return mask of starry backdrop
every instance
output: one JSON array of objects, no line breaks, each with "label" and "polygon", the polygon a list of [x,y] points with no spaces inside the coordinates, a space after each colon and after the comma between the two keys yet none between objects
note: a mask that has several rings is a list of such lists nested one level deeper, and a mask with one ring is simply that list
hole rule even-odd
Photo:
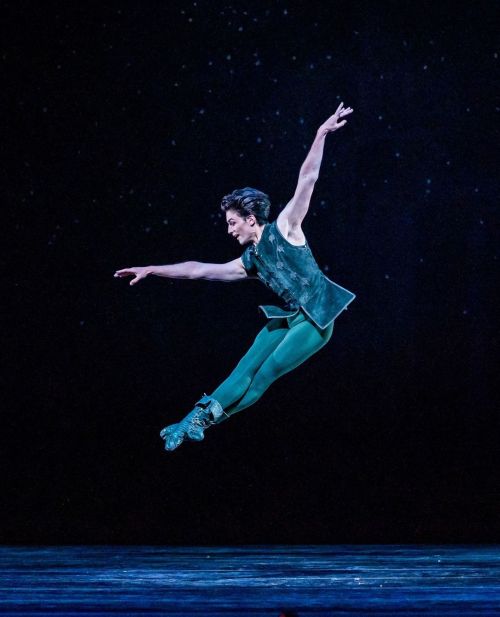
[{"label": "starry backdrop", "polygon": [[[490,542],[499,540],[498,433],[494,353],[498,348],[497,306],[498,242],[494,205],[498,193],[495,157],[499,111],[492,92],[497,62],[495,3],[331,2],[207,2],[192,2],[110,2],[72,7],[68,3],[1,2],[5,35],[0,46],[6,84],[0,93],[5,111],[2,145],[4,212],[3,296],[7,308],[3,322],[3,500],[0,538],[3,543],[139,543],[192,544],[411,542]],[[274,218],[293,194],[299,169],[317,130],[341,101],[355,109],[344,128],[327,137],[322,167],[303,229],[319,264],[326,275],[358,296],[337,321],[331,342],[305,364],[276,382],[259,403],[207,432],[205,441],[164,453],[158,430],[188,413],[195,401],[227,376],[265,322],[256,306],[276,300],[259,282],[218,283],[150,278],[133,287],[112,276],[117,268],[192,260],[222,262],[236,258],[243,251],[228,235],[218,206],[223,195],[248,185],[270,194]]]}]

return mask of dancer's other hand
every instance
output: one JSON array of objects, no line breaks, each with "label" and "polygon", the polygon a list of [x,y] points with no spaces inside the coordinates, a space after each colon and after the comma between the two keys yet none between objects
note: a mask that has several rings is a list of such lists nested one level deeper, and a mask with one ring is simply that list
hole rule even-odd
[{"label": "dancer's other hand", "polygon": [[129,276],[134,276],[134,278],[130,281],[129,285],[133,285],[141,280],[151,274],[151,269],[148,267],[133,267],[131,268],[127,268],[116,271],[114,275],[115,279],[117,277],[121,278]]},{"label": "dancer's other hand", "polygon": [[339,119],[344,117],[353,112],[354,111],[350,107],[346,108],[343,107],[343,103],[340,104],[335,113],[330,117],[320,126],[319,131],[329,132],[333,132],[337,130],[346,124],[346,120],[339,121]]}]

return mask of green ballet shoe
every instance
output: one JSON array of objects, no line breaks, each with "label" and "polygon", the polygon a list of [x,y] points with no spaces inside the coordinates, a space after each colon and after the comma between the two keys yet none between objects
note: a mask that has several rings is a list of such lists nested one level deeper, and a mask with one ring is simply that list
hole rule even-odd
[{"label": "green ballet shoe", "polygon": [[222,415],[226,415],[220,403],[215,399],[205,394],[195,405],[194,409],[180,422],[166,427],[160,432],[160,437],[165,440],[165,449],[171,451],[175,449],[186,440],[191,441],[200,441],[204,439],[204,430],[218,421]]}]

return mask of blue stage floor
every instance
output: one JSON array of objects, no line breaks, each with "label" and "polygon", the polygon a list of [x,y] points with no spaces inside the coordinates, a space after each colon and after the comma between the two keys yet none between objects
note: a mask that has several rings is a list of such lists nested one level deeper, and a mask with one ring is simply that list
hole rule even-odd
[{"label": "blue stage floor", "polygon": [[71,546],[63,547],[0,547],[0,614],[5,615],[58,615],[83,617],[87,615],[123,615],[214,616],[235,617],[243,614],[278,617],[284,610],[296,615],[400,616],[435,615],[451,616],[500,615],[500,547],[496,546],[266,546],[232,547]]}]

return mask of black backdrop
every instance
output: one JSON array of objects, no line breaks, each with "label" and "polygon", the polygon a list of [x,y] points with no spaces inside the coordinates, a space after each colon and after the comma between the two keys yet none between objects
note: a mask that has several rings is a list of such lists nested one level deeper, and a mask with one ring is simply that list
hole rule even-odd
[{"label": "black backdrop", "polygon": [[[1,95],[8,117],[2,147],[4,210],[3,296],[8,309],[3,322],[5,370],[2,421],[4,472],[1,542],[8,543],[162,543],[167,544],[413,542],[488,542],[498,540],[498,426],[493,394],[498,237],[494,235],[495,180],[493,156],[498,140],[498,110],[493,99],[493,74],[498,65],[494,3],[332,2],[198,2],[113,2],[70,8],[64,3],[1,2],[6,26],[1,61],[8,82]],[[183,416],[204,391],[210,392],[228,374],[265,322],[256,305],[275,301],[257,281],[228,284],[151,278],[132,288],[111,276],[117,268],[194,259],[218,262],[237,258],[242,249],[228,236],[218,208],[223,194],[250,185],[269,193],[275,217],[293,193],[299,168],[317,129],[341,101],[355,109],[345,128],[327,138],[322,168],[304,229],[319,264],[329,277],[358,294],[348,311],[339,316],[331,342],[307,363],[278,381],[258,404],[208,432],[204,442],[164,453],[158,430]]]}]

